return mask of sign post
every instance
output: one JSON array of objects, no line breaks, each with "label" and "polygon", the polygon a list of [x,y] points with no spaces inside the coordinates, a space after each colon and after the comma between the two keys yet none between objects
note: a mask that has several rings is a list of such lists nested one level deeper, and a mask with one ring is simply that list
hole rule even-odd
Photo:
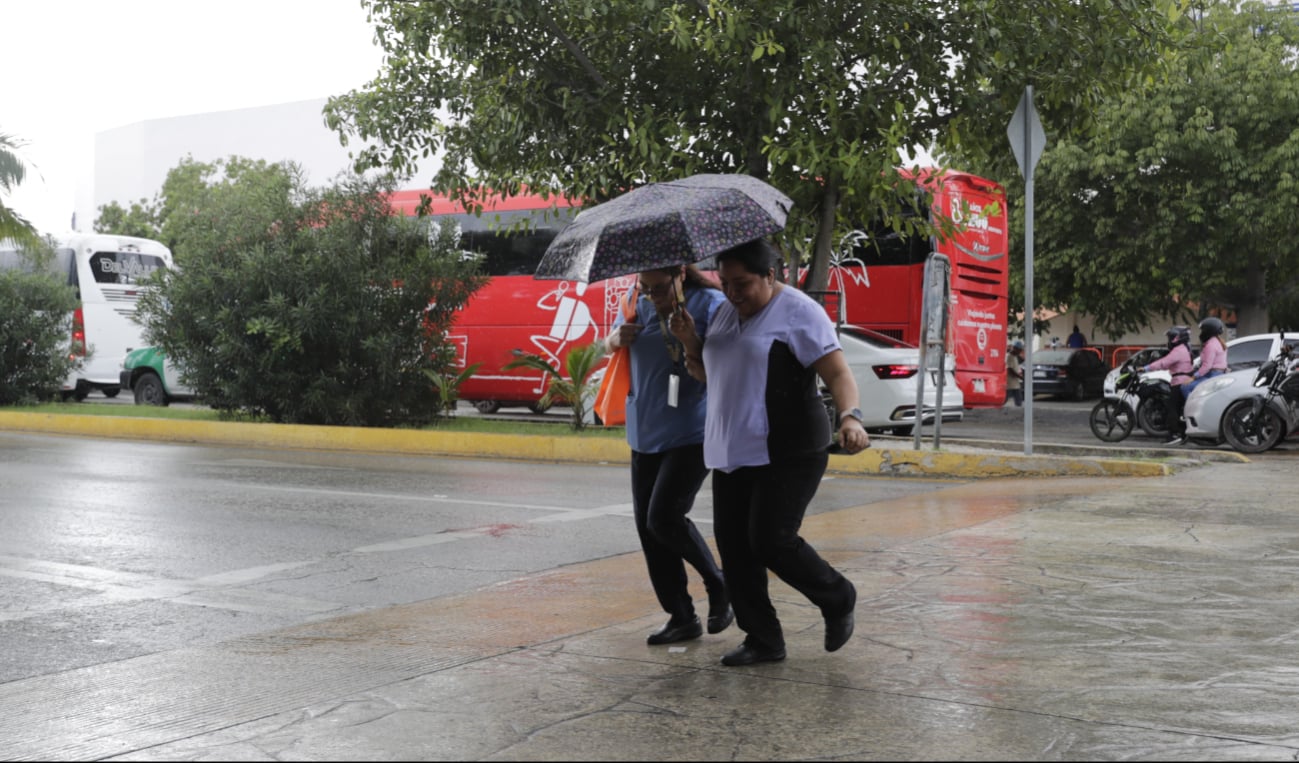
[{"label": "sign post", "polygon": [[951,261],[945,254],[934,252],[926,260],[924,270],[924,289],[922,299],[922,323],[915,412],[914,449],[920,450],[923,421],[925,380],[929,377],[932,364],[931,353],[937,352],[937,374],[934,378],[936,393],[933,448],[938,451],[941,440],[941,425],[945,379],[946,341],[949,318],[949,306],[951,294]]},{"label": "sign post", "polygon": [[1007,134],[1020,171],[1025,180],[1025,272],[1024,288],[1025,294],[1024,327],[1025,357],[1022,366],[1024,370],[1023,390],[1024,396],[1024,451],[1026,455],[1032,455],[1032,414],[1033,388],[1032,341],[1034,293],[1033,288],[1033,242],[1034,170],[1046,142],[1044,131],[1033,103],[1033,87],[1028,85],[1007,129]]}]

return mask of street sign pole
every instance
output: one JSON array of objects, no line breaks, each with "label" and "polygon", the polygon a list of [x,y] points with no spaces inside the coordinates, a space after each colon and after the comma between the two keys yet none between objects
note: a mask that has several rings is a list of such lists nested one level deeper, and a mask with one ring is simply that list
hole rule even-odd
[{"label": "street sign pole", "polygon": [[1023,391],[1024,397],[1024,451],[1026,455],[1032,455],[1033,383],[1032,363],[1033,293],[1033,250],[1034,169],[1046,142],[1044,132],[1033,102],[1033,88],[1028,84],[1006,131],[1025,182],[1025,279],[1024,340],[1025,346]]}]

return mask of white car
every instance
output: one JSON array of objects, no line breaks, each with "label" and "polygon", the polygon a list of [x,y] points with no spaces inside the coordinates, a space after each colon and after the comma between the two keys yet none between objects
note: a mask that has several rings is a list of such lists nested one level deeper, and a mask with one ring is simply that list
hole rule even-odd
[{"label": "white car", "polygon": [[[838,328],[845,359],[853,373],[859,389],[860,407],[864,415],[863,425],[870,432],[888,431],[895,435],[904,436],[912,434],[916,420],[915,412],[919,377],[919,349],[872,330],[850,325],[843,325]],[[964,396],[956,381],[954,356],[948,353],[945,360],[942,395],[942,422],[960,422],[964,414]],[[932,424],[937,404],[939,375],[935,358],[930,358],[930,368],[924,381],[922,422]]]},{"label": "white car", "polygon": [[1241,337],[1227,342],[1229,372],[1200,383],[1186,400],[1183,413],[1188,439],[1208,441],[1216,444],[1222,442],[1221,426],[1222,416],[1228,406],[1237,399],[1258,393],[1252,383],[1259,366],[1279,353],[1283,341],[1290,346],[1299,346],[1299,333],[1268,333]]}]

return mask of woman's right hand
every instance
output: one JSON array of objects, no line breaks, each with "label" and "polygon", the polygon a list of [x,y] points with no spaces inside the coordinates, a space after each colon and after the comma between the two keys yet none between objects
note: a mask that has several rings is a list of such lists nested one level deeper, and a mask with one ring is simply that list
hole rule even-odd
[{"label": "woman's right hand", "polygon": [[641,324],[625,323],[618,327],[617,331],[611,337],[611,349],[629,346],[634,343],[636,339],[643,327]]}]

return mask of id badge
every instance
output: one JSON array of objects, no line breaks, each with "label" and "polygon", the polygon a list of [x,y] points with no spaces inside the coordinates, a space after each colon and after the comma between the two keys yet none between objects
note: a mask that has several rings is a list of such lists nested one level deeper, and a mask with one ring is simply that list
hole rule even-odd
[{"label": "id badge", "polygon": [[680,377],[675,373],[671,373],[668,378],[668,387],[667,402],[668,406],[674,408],[678,406]]}]

